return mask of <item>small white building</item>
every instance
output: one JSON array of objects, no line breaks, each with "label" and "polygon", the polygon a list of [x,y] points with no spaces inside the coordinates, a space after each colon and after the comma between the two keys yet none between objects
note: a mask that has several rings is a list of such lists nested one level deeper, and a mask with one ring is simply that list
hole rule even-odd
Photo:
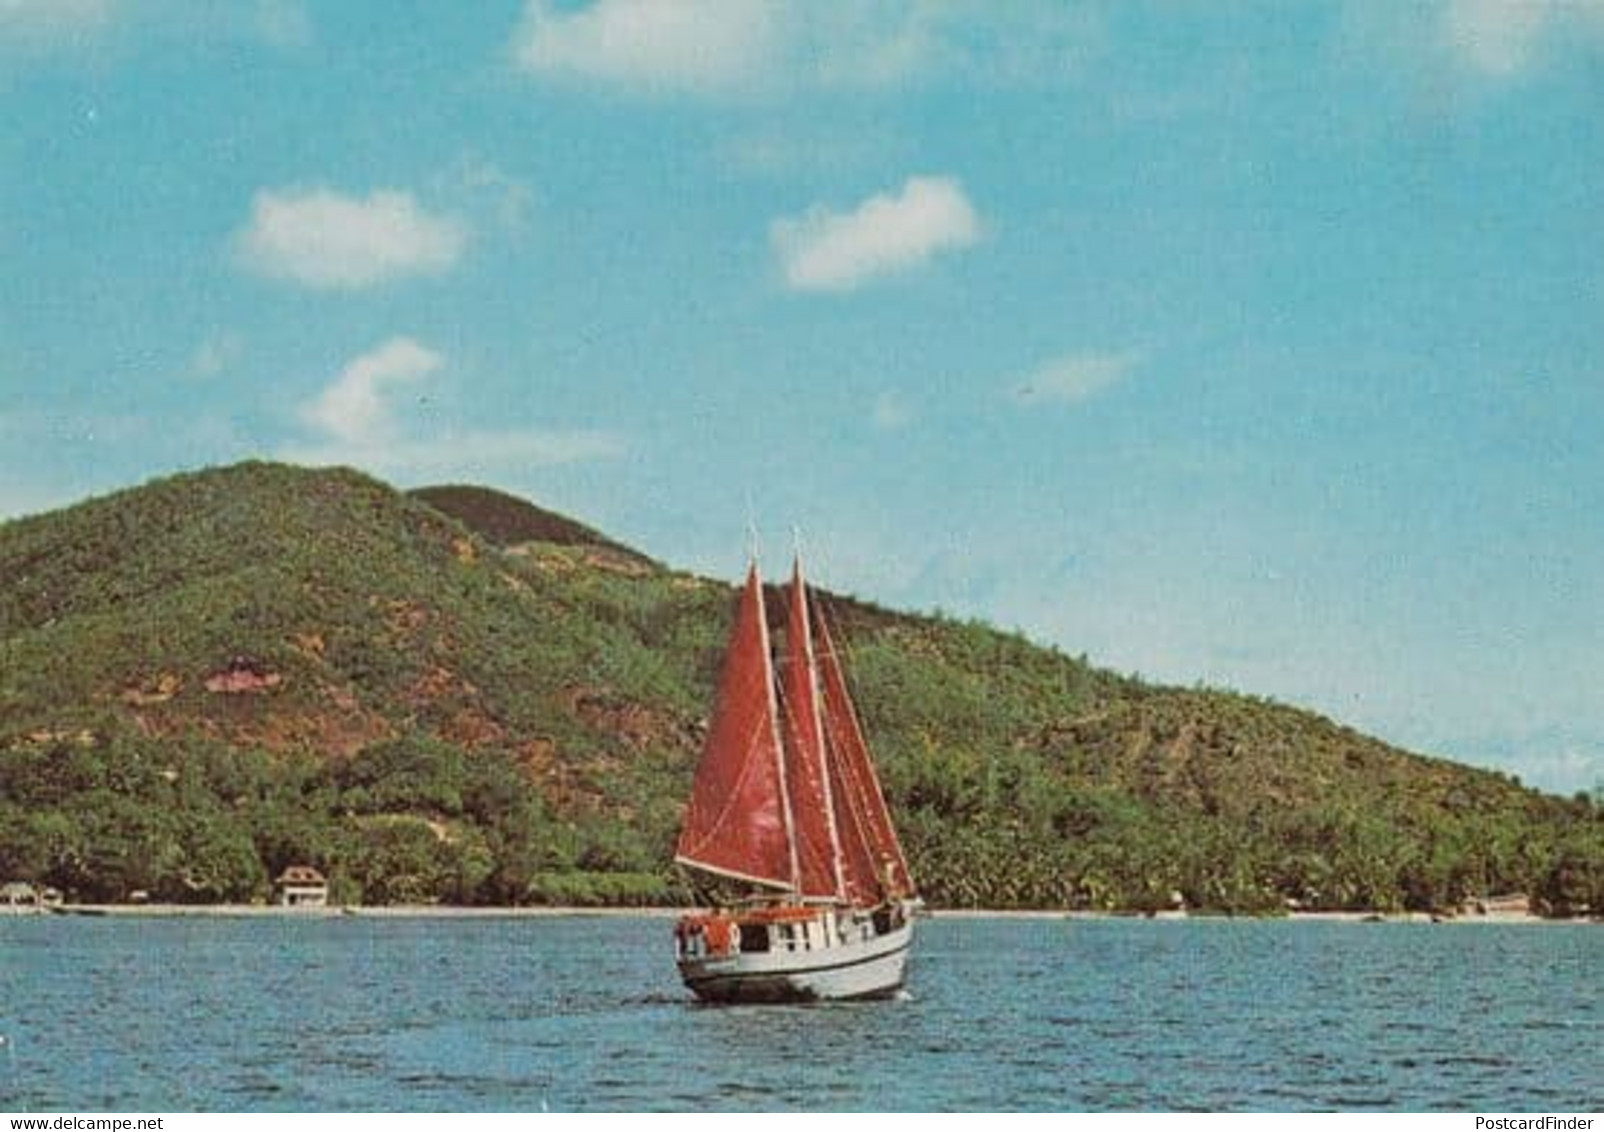
[{"label": "small white building", "polygon": [[0,909],[10,912],[30,912],[38,910],[42,903],[40,895],[33,885],[26,882],[14,881],[0,885]]},{"label": "small white building", "polygon": [[317,869],[304,865],[291,865],[274,882],[277,895],[276,904],[289,907],[325,907],[328,903],[328,884],[326,878]]},{"label": "small white building", "polygon": [[20,881],[13,881],[0,885],[0,912],[18,913],[43,912],[62,906],[64,898],[60,890],[50,886],[42,886]]},{"label": "small white building", "polygon": [[1524,917],[1531,914],[1531,902],[1529,896],[1523,893],[1509,893],[1466,898],[1461,909],[1462,915],[1513,918]]}]

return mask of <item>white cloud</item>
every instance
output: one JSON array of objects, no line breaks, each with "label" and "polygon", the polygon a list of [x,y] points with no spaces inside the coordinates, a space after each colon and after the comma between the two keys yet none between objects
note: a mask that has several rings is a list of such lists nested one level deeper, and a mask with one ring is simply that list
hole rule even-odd
[{"label": "white cloud", "polygon": [[251,15],[251,30],[254,36],[270,46],[289,49],[306,47],[316,39],[313,22],[300,0],[258,0]]},{"label": "white cloud", "polygon": [[393,338],[350,362],[330,385],[303,409],[304,419],[335,439],[350,445],[367,445],[392,441],[397,436],[389,397],[397,386],[415,383],[438,370],[443,360],[440,355],[405,336]]},{"label": "white cloud", "polygon": [[200,343],[191,356],[188,367],[189,377],[208,379],[218,376],[238,363],[244,354],[244,340],[238,333],[227,331],[215,335]]},{"label": "white cloud", "polygon": [[279,456],[292,462],[315,465],[345,464],[418,482],[442,476],[476,477],[498,469],[514,470],[613,457],[624,451],[621,439],[601,430],[487,429],[433,428],[424,436],[402,414],[401,389],[424,385],[446,365],[443,356],[406,336],[395,337],[350,361],[326,388],[300,408],[302,418],[315,434],[312,439],[283,446]]},{"label": "white cloud", "polygon": [[467,151],[447,170],[431,182],[431,193],[437,197],[457,201],[460,209],[472,218],[475,231],[496,230],[509,234],[520,234],[528,228],[535,211],[536,194],[528,183],[506,172],[503,168],[472,151]]},{"label": "white cloud", "polygon": [[871,419],[876,428],[886,431],[892,431],[904,427],[911,421],[913,413],[912,408],[897,391],[887,391],[881,393],[874,402]]},{"label": "white cloud", "polygon": [[262,190],[254,197],[250,221],[233,236],[236,256],[245,267],[263,275],[325,290],[357,290],[404,277],[435,275],[449,270],[462,256],[469,236],[466,226],[455,218],[431,214],[419,206],[410,193],[386,189],[373,191],[365,199],[345,196],[327,189]]},{"label": "white cloud", "polygon": [[1022,404],[1035,404],[1047,402],[1077,403],[1084,400],[1128,378],[1141,360],[1135,353],[1078,353],[1059,356],[1040,365],[1015,387],[1012,393],[1013,399]]},{"label": "white cloud", "polygon": [[1589,790],[1604,783],[1604,757],[1599,752],[1604,749],[1596,735],[1567,734],[1557,729],[1547,729],[1528,735],[1487,734],[1462,738],[1446,738],[1433,734],[1417,744],[1453,759],[1517,774],[1526,785],[1553,793],[1568,794],[1578,790]]},{"label": "white cloud", "polygon": [[548,80],[607,85],[642,94],[780,95],[803,89],[876,89],[954,75],[971,81],[1017,83],[1060,78],[1077,70],[1087,49],[1102,40],[1096,14],[1066,11],[1060,0],[1013,0],[1006,6],[961,0],[834,4],[802,0],[602,0],[580,7],[560,7],[551,0],[529,0],[510,47],[519,66]]},{"label": "white cloud", "polygon": [[1508,77],[1524,69],[1532,57],[1551,10],[1539,0],[1449,0],[1442,12],[1441,31],[1447,46],[1471,68],[1495,77]]},{"label": "white cloud", "polygon": [[1604,48],[1604,0],[1441,0],[1437,6],[1425,9],[1431,19],[1425,33],[1434,36],[1432,47],[1453,69],[1491,81],[1514,82],[1565,56]]},{"label": "white cloud", "polygon": [[716,148],[720,161],[739,173],[786,180],[825,169],[836,175],[880,167],[912,149],[906,137],[885,126],[859,121],[846,124],[793,120],[782,122],[767,120],[755,129],[731,135],[719,141]]},{"label": "white cloud", "polygon": [[1100,13],[1091,5],[1068,5],[1059,0],[1015,0],[1002,4],[978,0],[914,0],[902,3],[826,5],[794,0],[804,80],[823,87],[875,88],[954,79],[974,86],[1026,86],[1061,82],[1081,72],[1088,58],[1103,48],[1106,38]]},{"label": "white cloud", "polygon": [[456,479],[488,478],[498,471],[525,471],[532,468],[613,458],[622,454],[625,448],[619,436],[600,430],[569,430],[514,429],[510,430],[471,430],[445,433],[436,437],[403,439],[388,443],[349,445],[324,443],[289,445],[279,455],[290,462],[316,466],[336,464],[353,466],[416,483],[447,478]]},{"label": "white cloud", "polygon": [[778,47],[778,6],[764,0],[604,0],[577,10],[561,10],[547,0],[530,0],[514,42],[515,58],[527,70],[554,79],[596,81],[649,90],[681,90],[707,92],[735,89],[761,81]]},{"label": "white cloud", "polygon": [[284,50],[304,48],[315,40],[315,29],[302,0],[237,0],[229,4],[199,4],[185,0],[0,0],[0,46],[19,45],[26,49],[73,49],[111,45],[118,51],[156,44],[178,44],[188,48],[207,43],[249,43]]},{"label": "white cloud", "polygon": [[8,476],[5,482],[0,483],[0,525],[8,521],[42,513],[69,505],[81,494],[60,485],[17,482],[14,476]]},{"label": "white cloud", "polygon": [[940,252],[965,248],[979,240],[979,219],[957,180],[946,177],[911,177],[898,193],[872,196],[849,213],[836,213],[818,205],[798,217],[778,219],[771,224],[770,238],[788,284],[797,290],[849,291],[877,277],[902,272],[921,265]]},{"label": "white cloud", "polygon": [[0,0],[0,34],[45,37],[71,34],[78,31],[102,26],[112,17],[115,4],[114,0]]}]

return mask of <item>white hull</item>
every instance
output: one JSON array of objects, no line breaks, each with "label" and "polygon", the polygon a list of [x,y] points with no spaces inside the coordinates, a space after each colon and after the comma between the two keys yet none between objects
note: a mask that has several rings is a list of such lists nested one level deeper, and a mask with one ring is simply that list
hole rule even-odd
[{"label": "white hull", "polygon": [[903,986],[914,927],[910,918],[884,934],[865,939],[853,939],[810,950],[776,950],[701,957],[680,957],[679,970],[687,986],[702,1000],[718,1002],[790,1002],[884,998],[894,995]]}]

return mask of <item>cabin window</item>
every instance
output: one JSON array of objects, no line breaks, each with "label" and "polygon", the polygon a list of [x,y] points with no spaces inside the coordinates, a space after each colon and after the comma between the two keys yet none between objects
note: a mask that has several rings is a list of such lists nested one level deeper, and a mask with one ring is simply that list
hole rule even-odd
[{"label": "cabin window", "polygon": [[745,952],[766,952],[770,950],[770,933],[768,925],[757,923],[742,923],[740,937],[740,951]]}]

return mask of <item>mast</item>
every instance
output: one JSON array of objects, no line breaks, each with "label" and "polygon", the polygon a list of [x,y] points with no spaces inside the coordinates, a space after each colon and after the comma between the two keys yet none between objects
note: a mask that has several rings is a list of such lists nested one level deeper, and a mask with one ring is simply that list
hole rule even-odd
[{"label": "mast", "polygon": [[[802,894],[802,876],[795,816],[786,766],[785,749],[781,734],[781,719],[777,698],[777,689],[773,668],[773,658],[761,583],[757,587],[758,620],[761,630],[764,683],[767,690],[770,726],[779,791],[787,842],[790,886],[793,893]],[[750,569],[754,577],[758,574],[755,558]]]}]

